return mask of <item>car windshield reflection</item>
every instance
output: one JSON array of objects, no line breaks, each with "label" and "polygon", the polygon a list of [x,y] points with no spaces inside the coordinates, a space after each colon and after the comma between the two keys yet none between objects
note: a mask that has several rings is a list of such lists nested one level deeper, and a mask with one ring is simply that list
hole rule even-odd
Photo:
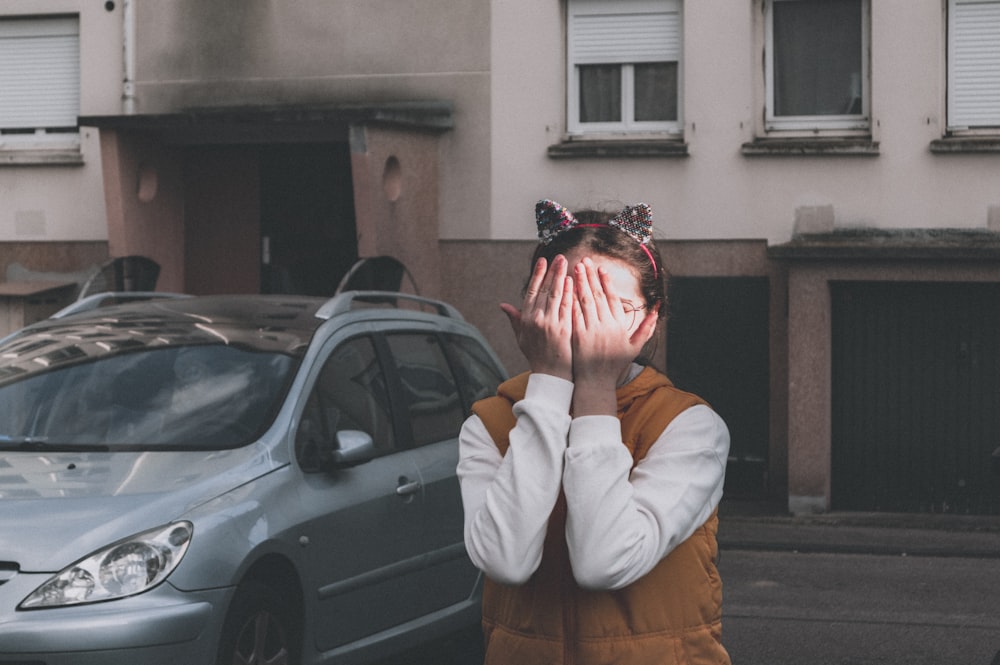
[{"label": "car windshield reflection", "polygon": [[138,450],[230,448],[250,443],[271,423],[286,389],[297,359],[281,353],[255,351],[224,344],[201,344],[140,349],[88,359],[10,378],[0,387],[0,449],[101,447]]}]

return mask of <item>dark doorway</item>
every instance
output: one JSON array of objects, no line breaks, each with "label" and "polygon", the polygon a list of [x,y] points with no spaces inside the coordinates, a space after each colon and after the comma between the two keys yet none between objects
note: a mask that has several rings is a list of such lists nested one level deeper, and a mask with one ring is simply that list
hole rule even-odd
[{"label": "dark doorway", "polygon": [[731,443],[725,490],[730,497],[761,498],[766,496],[769,441],[769,280],[764,277],[679,278],[671,279],[669,291],[669,316],[667,326],[667,372],[677,387],[697,394],[706,400],[726,422],[730,431]]},{"label": "dark doorway", "polygon": [[258,203],[259,179],[258,152],[253,146],[196,146],[185,153],[183,192],[184,291],[191,294],[256,293],[259,287],[260,212]]},{"label": "dark doorway", "polygon": [[261,265],[261,292],[332,296],[342,278],[358,258],[353,190],[349,148],[346,143],[322,143],[318,144],[283,144],[262,146],[260,156]]},{"label": "dark doorway", "polygon": [[1000,478],[990,473],[990,459],[1000,437],[1000,283],[960,283],[840,282],[831,284],[832,343],[832,464],[831,507],[842,510],[979,514],[1000,514]]}]

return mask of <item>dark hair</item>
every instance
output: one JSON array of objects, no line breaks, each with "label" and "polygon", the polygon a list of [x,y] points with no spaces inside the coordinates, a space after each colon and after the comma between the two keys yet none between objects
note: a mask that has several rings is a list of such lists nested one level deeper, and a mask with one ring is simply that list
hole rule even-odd
[{"label": "dark hair", "polygon": [[[539,244],[533,255],[531,264],[532,268],[539,258],[544,257],[549,264],[559,254],[566,254],[576,249],[618,260],[634,268],[637,274],[640,291],[648,309],[660,303],[659,318],[664,318],[666,314],[666,290],[667,274],[661,257],[653,240],[645,246],[649,251],[648,255],[639,242],[623,231],[607,224],[615,214],[591,209],[572,213],[579,225],[557,234],[548,244]],[[651,255],[655,264],[650,261]]]}]

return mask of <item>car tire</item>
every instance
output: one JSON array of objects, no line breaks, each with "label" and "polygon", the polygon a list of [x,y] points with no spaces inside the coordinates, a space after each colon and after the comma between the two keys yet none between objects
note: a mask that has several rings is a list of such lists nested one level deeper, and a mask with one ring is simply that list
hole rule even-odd
[{"label": "car tire", "polygon": [[299,665],[299,649],[298,628],[292,623],[294,614],[283,595],[265,584],[253,580],[240,585],[234,595],[224,623],[217,658],[217,665]]}]

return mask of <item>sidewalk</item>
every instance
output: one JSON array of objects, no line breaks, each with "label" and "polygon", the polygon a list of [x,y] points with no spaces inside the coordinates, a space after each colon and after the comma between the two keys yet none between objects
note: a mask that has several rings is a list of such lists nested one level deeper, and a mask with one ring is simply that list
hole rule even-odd
[{"label": "sidewalk", "polygon": [[975,516],[959,515],[838,512],[804,516],[792,516],[780,505],[734,499],[723,501],[719,511],[720,521],[718,540],[721,549],[846,553],[948,557],[1000,558],[1000,516]]}]

